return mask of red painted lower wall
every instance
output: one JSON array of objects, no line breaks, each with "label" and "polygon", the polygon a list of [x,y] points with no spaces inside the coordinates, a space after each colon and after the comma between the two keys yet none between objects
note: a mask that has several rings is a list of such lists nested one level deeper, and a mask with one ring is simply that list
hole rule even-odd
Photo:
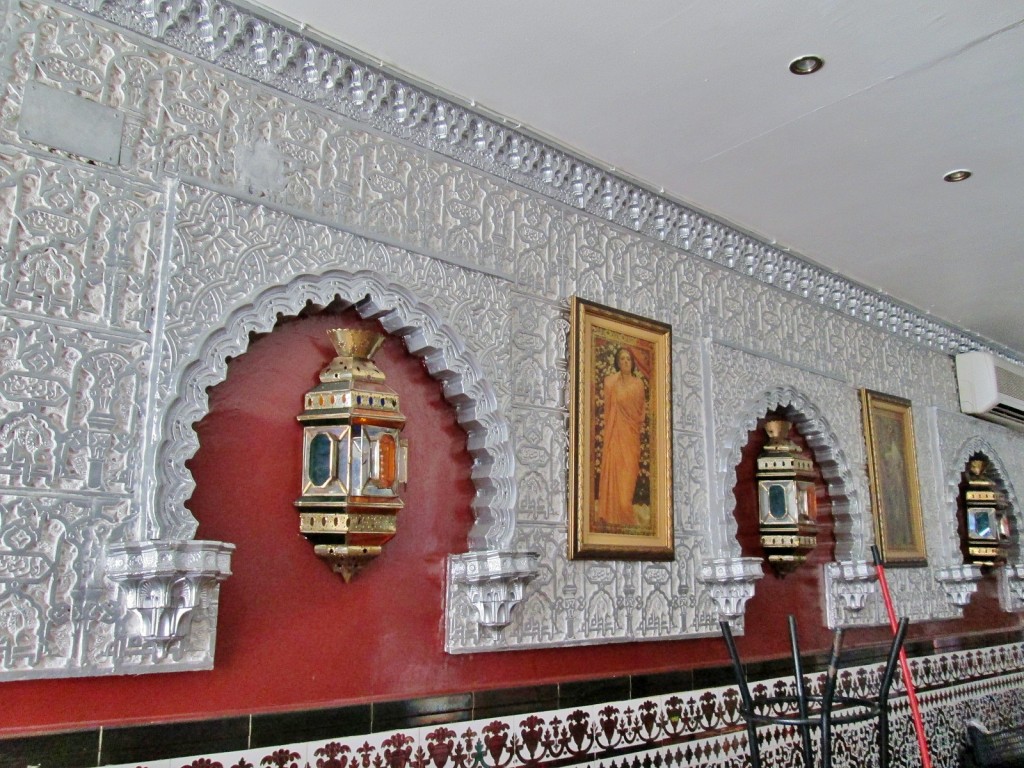
[{"label": "red painted lower wall", "polygon": [[[319,560],[300,533],[293,503],[299,492],[302,431],[295,419],[305,394],[333,353],[325,330],[342,325],[376,326],[349,313],[312,315],[284,321],[274,332],[252,342],[249,351],[231,362],[227,380],[210,391],[211,411],[196,427],[202,446],[190,464],[197,486],[189,506],[200,524],[198,538],[234,542],[233,576],[222,585],[215,669],[205,672],[2,683],[0,731],[6,734],[77,728],[89,725],[203,718],[236,713],[303,708],[722,664],[728,657],[720,639],[603,645],[550,650],[448,656],[443,649],[443,594],[447,554],[465,551],[474,491],[464,434],[435,382],[397,339],[389,339],[376,357],[407,414],[411,470],[398,532],[379,559],[348,585]],[[804,651],[825,651],[832,637],[822,622],[818,569],[810,566],[783,579],[767,575],[747,610],[747,634],[738,641],[745,661],[788,655],[787,614],[797,614]],[[990,577],[960,621],[913,626],[912,638],[1019,627],[1018,617],[1000,612]],[[887,631],[849,632],[847,645],[888,642]],[[737,516],[755,514],[741,482]],[[812,558],[819,563],[830,556],[830,533]],[[748,449],[745,466],[757,451]]]}]

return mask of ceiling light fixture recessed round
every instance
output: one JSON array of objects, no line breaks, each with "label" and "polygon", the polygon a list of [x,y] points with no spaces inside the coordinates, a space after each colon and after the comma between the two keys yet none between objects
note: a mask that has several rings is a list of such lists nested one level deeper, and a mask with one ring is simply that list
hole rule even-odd
[{"label": "ceiling light fixture recessed round", "polygon": [[957,170],[951,171],[944,175],[943,179],[947,182],[960,182],[972,177],[972,171],[965,169],[959,169]]},{"label": "ceiling light fixture recessed round", "polygon": [[805,75],[812,74],[820,70],[825,65],[822,57],[810,55],[811,56],[803,56],[793,60],[788,67],[791,73],[798,75]]}]

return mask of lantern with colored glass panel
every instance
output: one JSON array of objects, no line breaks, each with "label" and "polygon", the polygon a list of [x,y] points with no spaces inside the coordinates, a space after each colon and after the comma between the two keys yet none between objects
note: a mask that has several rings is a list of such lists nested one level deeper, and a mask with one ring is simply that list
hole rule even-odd
[{"label": "lantern with colored glass panel", "polygon": [[984,457],[976,456],[969,460],[967,484],[964,494],[968,560],[975,565],[989,566],[1005,562],[1010,537],[1009,520],[1004,495],[998,488],[995,482],[988,474],[988,462]]},{"label": "lantern with colored glass panel", "polygon": [[783,419],[773,418],[767,420],[764,427],[769,439],[758,458],[756,476],[758,492],[760,540],[769,563],[781,576],[799,566],[816,544],[816,496],[813,464],[788,437],[792,423]]},{"label": "lantern with colored glass panel", "polygon": [[400,435],[406,419],[399,409],[399,396],[384,383],[385,377],[371,359],[386,337],[377,332],[348,329],[333,329],[328,332],[338,354],[320,374],[320,384],[306,394],[303,413],[297,418],[304,426],[302,494],[295,504],[299,511],[301,532],[314,546],[315,553],[327,561],[347,581],[382,552],[382,547],[396,534],[397,514],[404,506],[397,493],[406,480],[407,444]]}]

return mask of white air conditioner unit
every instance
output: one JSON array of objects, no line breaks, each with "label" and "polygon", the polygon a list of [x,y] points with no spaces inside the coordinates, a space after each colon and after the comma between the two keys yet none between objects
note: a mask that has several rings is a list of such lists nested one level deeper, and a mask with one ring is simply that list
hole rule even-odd
[{"label": "white air conditioner unit", "polygon": [[972,351],[956,355],[956,367],[961,410],[966,413],[1020,429],[1024,429],[1024,367],[997,358],[986,352]]}]

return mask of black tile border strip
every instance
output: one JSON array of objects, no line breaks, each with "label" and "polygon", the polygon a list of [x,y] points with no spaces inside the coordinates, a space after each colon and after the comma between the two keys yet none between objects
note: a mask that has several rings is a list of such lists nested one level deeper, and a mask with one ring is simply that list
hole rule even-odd
[{"label": "black tile border strip", "polygon": [[89,768],[100,765],[100,729],[78,731],[12,738],[0,740],[0,768],[26,768],[31,765],[54,766],[58,765],[64,768]]},{"label": "black tile border strip", "polygon": [[140,762],[202,754],[233,751],[246,749],[249,744],[251,716],[242,716],[216,719],[174,722],[147,725],[106,727],[101,728],[100,765]]},{"label": "black tile border strip", "polygon": [[323,709],[312,709],[275,713],[251,714],[250,742],[248,748],[271,747],[284,744],[353,736],[372,732],[372,708],[370,704]]},{"label": "black tile border strip", "polygon": [[[0,768],[26,768],[32,765],[89,768],[103,765],[256,748],[387,731],[593,705],[606,702],[686,692],[732,684],[736,680],[729,664],[636,675],[606,677],[365,704],[134,726],[115,726],[30,736],[0,737]],[[1006,630],[970,636],[951,636],[911,642],[907,647],[908,657],[923,657],[1024,642],[1024,630]],[[745,671],[749,680],[763,680],[792,675],[792,660],[787,657],[746,663]],[[889,647],[874,645],[850,649],[841,655],[842,667],[884,662]],[[820,672],[826,662],[822,654],[811,654],[803,659],[806,674]]]}]

